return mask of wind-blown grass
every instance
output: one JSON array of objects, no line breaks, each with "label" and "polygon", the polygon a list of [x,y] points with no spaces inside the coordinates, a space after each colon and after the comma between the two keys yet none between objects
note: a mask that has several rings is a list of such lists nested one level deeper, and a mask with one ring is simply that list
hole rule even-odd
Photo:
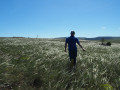
[{"label": "wind-blown grass", "polygon": [[113,43],[111,47],[107,46],[103,46],[99,45],[99,42],[92,41],[90,42],[83,42],[81,43],[84,47],[86,50],[86,52],[84,52],[78,47],[77,63],[76,70],[72,70],[72,72],[69,68],[69,60],[68,53],[64,52],[64,42],[60,40],[43,39],[21,38],[23,39],[17,38],[4,38],[0,39],[0,89],[13,89],[26,90],[30,89],[31,90],[35,90],[36,88],[42,90],[89,90],[87,89],[94,90],[101,90],[101,86],[104,84],[108,84],[112,86],[114,89],[118,89],[120,85],[120,69],[119,71],[120,63],[120,44]]}]

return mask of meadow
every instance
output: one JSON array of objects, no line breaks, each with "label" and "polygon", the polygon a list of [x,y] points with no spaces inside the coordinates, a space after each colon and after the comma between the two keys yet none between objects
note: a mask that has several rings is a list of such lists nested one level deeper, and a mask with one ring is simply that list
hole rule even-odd
[{"label": "meadow", "polygon": [[58,39],[50,39],[28,38],[0,38],[0,90],[113,90],[111,89],[105,89],[104,85],[108,85],[110,86],[115,90],[119,90],[120,86],[120,43],[114,43],[113,42],[111,46],[103,46],[99,44],[102,42],[96,41],[81,41],[81,43],[86,50],[86,52],[83,52],[81,48],[77,46],[78,47],[77,60],[77,64],[76,69],[72,69],[72,70],[69,68],[70,64],[68,55],[68,51],[64,53],[64,40]]}]

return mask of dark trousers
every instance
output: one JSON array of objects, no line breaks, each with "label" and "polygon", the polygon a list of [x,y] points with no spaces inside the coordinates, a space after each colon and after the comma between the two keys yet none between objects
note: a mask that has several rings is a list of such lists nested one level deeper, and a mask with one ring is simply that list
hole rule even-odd
[{"label": "dark trousers", "polygon": [[76,64],[77,51],[76,50],[74,51],[69,51],[70,62],[71,60],[75,60],[73,62],[74,67]]}]

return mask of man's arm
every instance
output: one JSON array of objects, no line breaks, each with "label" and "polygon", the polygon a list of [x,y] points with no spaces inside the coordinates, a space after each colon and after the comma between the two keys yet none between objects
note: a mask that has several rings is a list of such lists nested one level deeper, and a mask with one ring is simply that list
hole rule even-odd
[{"label": "man's arm", "polygon": [[78,44],[82,49],[84,52],[85,50],[80,43]]},{"label": "man's arm", "polygon": [[65,41],[65,51],[66,53],[67,44]]},{"label": "man's arm", "polygon": [[85,50],[82,45],[81,45],[79,41],[76,43],[81,47],[84,52]]}]

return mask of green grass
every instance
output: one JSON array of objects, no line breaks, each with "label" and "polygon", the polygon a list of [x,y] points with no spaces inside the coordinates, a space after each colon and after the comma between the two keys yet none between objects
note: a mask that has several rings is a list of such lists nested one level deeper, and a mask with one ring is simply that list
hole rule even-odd
[{"label": "green grass", "polygon": [[120,69],[119,71],[120,65],[120,44],[118,43],[113,43],[111,47],[99,45],[100,42],[90,41],[91,42],[86,41],[82,42],[81,43],[86,50],[86,52],[82,52],[82,50],[78,47],[77,63],[76,70],[70,70],[69,65],[70,64],[69,60],[68,53],[64,52],[64,42],[63,40],[51,39],[45,39],[19,38],[3,38],[1,39],[0,40],[0,89],[4,90],[8,89],[19,90],[68,90],[101,90],[101,86],[105,84],[107,84],[111,85],[114,89],[118,89],[120,85]]}]

